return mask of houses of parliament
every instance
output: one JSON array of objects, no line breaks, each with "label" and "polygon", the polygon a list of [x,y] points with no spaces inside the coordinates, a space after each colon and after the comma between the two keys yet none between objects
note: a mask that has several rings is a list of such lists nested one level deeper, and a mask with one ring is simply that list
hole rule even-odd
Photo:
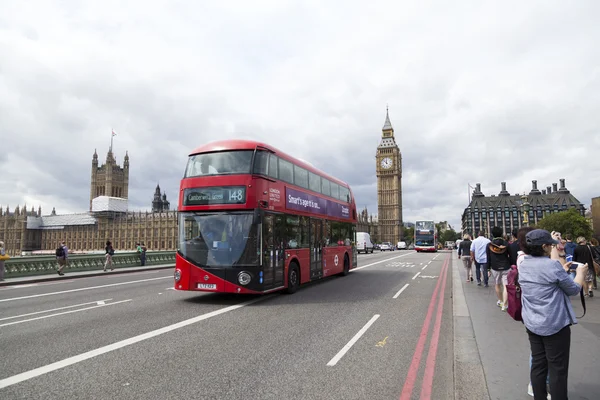
[{"label": "houses of parliament", "polygon": [[158,184],[155,190],[151,211],[139,212],[128,211],[127,206],[129,179],[129,157],[126,152],[122,167],[117,162],[110,147],[105,162],[100,165],[96,151],[92,156],[90,191],[89,211],[84,213],[66,214],[57,214],[54,208],[49,215],[43,215],[41,208],[37,209],[17,206],[14,210],[0,208],[0,240],[4,241],[6,253],[13,256],[34,252],[44,253],[54,251],[60,241],[64,240],[71,251],[78,252],[98,251],[104,248],[106,240],[111,240],[116,250],[134,250],[136,242],[144,242],[149,250],[175,250],[177,246],[177,211],[171,209],[166,193],[162,193]]}]

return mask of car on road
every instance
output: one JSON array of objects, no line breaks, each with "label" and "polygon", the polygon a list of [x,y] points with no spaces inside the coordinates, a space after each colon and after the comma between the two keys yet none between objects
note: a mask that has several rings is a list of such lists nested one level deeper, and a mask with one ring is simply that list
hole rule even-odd
[{"label": "car on road", "polygon": [[387,250],[392,251],[396,250],[395,249],[395,247],[389,242],[383,242],[380,247],[380,250],[383,251]]},{"label": "car on road", "polygon": [[403,250],[407,249],[407,245],[406,242],[402,241],[399,241],[397,244],[397,249],[399,250]]}]

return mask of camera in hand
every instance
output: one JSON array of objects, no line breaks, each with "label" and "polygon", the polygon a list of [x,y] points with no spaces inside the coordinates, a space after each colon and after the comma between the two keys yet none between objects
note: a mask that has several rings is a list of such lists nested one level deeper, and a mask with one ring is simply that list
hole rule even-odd
[{"label": "camera in hand", "polygon": [[569,269],[576,270],[579,265],[583,265],[583,263],[573,261],[569,268]]}]

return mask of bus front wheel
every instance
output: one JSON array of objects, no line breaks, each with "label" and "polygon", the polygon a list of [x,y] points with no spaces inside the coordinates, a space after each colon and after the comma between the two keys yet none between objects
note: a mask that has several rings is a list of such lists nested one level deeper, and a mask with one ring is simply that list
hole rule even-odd
[{"label": "bus front wheel", "polygon": [[300,281],[300,278],[298,265],[295,261],[289,264],[288,273],[288,282],[287,287],[285,291],[287,294],[291,294],[295,293],[298,289]]}]

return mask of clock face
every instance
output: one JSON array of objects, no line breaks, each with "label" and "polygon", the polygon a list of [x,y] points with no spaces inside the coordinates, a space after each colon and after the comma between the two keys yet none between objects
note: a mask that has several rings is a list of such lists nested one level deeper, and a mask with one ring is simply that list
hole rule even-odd
[{"label": "clock face", "polygon": [[385,157],[387,158],[382,159],[381,162],[381,167],[385,169],[387,169],[391,168],[393,163],[391,158]]}]

